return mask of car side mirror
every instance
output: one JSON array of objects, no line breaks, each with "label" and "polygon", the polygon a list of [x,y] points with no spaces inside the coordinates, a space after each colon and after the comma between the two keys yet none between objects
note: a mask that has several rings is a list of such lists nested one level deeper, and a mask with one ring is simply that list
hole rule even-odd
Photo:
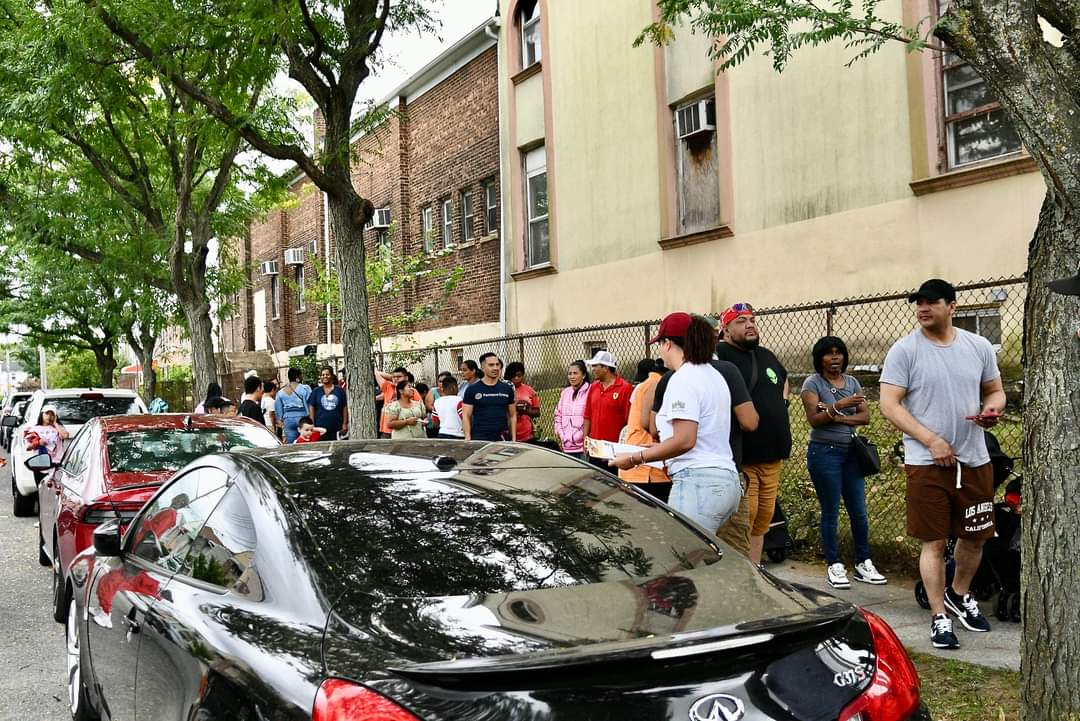
[{"label": "car side mirror", "polygon": [[3,417],[0,421],[0,426],[8,428],[13,428],[19,425],[20,421],[19,417],[15,415],[8,415]]},{"label": "car side mirror", "polygon": [[113,519],[103,523],[96,527],[93,533],[93,543],[96,555],[103,557],[118,557],[122,555],[122,541],[120,519]]},{"label": "car side mirror", "polygon": [[34,471],[48,471],[59,465],[53,461],[51,457],[46,453],[41,453],[30,456],[24,463],[27,468]]}]

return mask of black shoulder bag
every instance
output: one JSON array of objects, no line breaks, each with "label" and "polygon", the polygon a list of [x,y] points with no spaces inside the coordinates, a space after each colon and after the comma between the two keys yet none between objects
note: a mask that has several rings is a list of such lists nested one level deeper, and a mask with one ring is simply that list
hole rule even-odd
[{"label": "black shoulder bag", "polygon": [[854,428],[851,430],[851,448],[860,469],[864,476],[871,476],[880,473],[881,469],[881,463],[879,453],[876,445],[872,442],[858,435]]}]

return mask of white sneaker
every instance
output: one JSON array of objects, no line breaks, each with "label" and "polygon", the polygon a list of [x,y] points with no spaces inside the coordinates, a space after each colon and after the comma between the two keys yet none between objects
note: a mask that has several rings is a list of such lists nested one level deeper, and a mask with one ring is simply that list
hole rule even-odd
[{"label": "white sneaker", "polygon": [[887,579],[879,572],[878,572],[870,559],[867,559],[862,562],[855,565],[854,572],[854,580],[873,585],[883,585],[887,583]]},{"label": "white sneaker", "polygon": [[842,563],[838,562],[829,566],[827,570],[827,580],[831,587],[842,589],[846,589],[850,588],[850,582],[847,575],[845,567]]}]

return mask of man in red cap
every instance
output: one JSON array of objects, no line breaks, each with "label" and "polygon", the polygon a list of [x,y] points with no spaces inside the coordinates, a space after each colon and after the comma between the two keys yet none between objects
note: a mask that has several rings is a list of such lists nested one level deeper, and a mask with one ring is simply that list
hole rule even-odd
[{"label": "man in red cap", "polygon": [[790,455],[792,440],[787,406],[789,395],[786,369],[772,352],[761,346],[753,306],[742,301],[729,307],[721,315],[721,323],[724,330],[723,340],[717,347],[716,354],[719,359],[733,363],[743,376],[759,418],[757,429],[743,435],[743,470],[749,480],[747,491],[750,510],[750,560],[760,566],[765,534],[769,529],[775,507],[783,463]]},{"label": "man in red cap", "polygon": [[[614,442],[618,442],[622,428],[627,425],[633,386],[618,374],[616,358],[610,352],[602,350],[596,352],[595,357],[585,362],[593,372],[594,381],[590,386],[586,401],[583,432],[585,437]],[[590,461],[597,466],[608,469],[607,459],[595,459],[590,456]]]}]

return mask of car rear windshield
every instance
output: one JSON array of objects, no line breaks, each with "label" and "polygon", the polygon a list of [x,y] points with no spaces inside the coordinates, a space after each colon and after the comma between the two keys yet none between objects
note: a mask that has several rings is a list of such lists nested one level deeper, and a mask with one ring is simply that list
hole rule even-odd
[{"label": "car rear windshield", "polygon": [[369,593],[388,597],[413,598],[522,591],[609,581],[622,582],[645,579],[711,564],[720,559],[719,548],[660,506],[625,489],[615,479],[586,467],[477,469],[446,472],[386,473],[364,471],[366,453],[354,453],[347,464],[338,456],[312,452],[309,462],[287,471],[310,482],[290,484],[288,493],[320,552],[344,583]]},{"label": "car rear windshield", "polygon": [[58,398],[52,399],[46,398],[44,404],[56,406],[58,418],[62,424],[84,424],[93,418],[101,416],[130,414],[142,412],[135,399],[130,397],[101,397],[97,398]]},{"label": "car rear windshield", "polygon": [[107,440],[107,451],[110,469],[114,472],[148,472],[178,470],[203,455],[240,448],[277,446],[278,442],[267,430],[257,427],[234,426],[236,427],[186,430],[182,429],[160,429],[109,433]]}]

